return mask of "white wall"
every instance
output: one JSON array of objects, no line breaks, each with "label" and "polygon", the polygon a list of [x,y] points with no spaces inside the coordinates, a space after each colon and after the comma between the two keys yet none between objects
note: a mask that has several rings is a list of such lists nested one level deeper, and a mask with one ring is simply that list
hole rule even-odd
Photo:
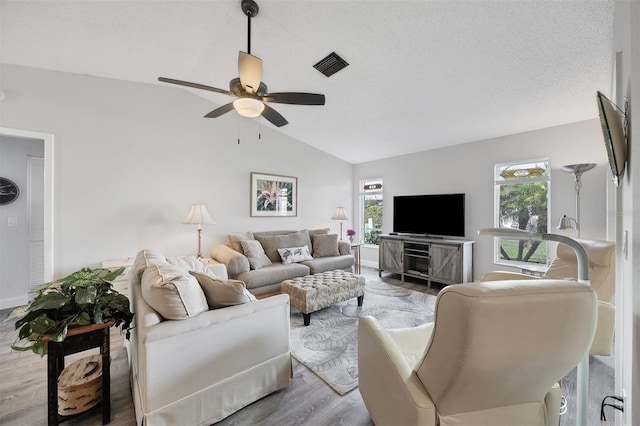
[{"label": "white wall", "polygon": [[616,1],[614,19],[614,52],[620,52],[621,61],[615,80],[616,96],[610,99],[623,108],[625,97],[629,103],[629,131],[628,148],[629,156],[621,186],[617,191],[618,201],[616,232],[619,238],[617,245],[616,314],[616,393],[626,397],[624,415],[618,414],[616,418],[616,424],[635,425],[640,414],[640,318],[640,198],[637,191],[640,186],[640,174],[637,169],[640,164],[640,1]]},{"label": "white wall", "polygon": [[[494,226],[494,189],[493,172],[495,163],[516,160],[549,157],[551,166],[551,226],[555,227],[562,213],[575,218],[575,196],[573,175],[561,171],[560,167],[569,164],[592,162],[597,163],[597,167],[583,175],[581,195],[582,238],[606,239],[606,181],[609,177],[606,152],[598,119],[587,121],[460,145],[356,165],[354,169],[354,191],[357,191],[358,180],[373,177],[382,177],[384,181],[384,233],[391,232],[393,219],[393,195],[462,192],[466,194],[466,238],[477,241],[474,245],[474,275],[477,279],[485,272],[497,269],[493,262],[493,242],[491,237],[480,237],[476,234],[479,229]],[[377,264],[377,250],[364,247],[362,251],[363,264]],[[594,93],[594,112],[597,116],[596,102]],[[574,231],[565,235],[576,236]]]},{"label": "white wall", "polygon": [[[217,106],[183,89],[152,84],[141,84],[2,64],[0,84],[7,97],[0,105],[1,126],[53,134],[56,138],[54,162],[54,276],[58,277],[84,266],[98,266],[103,260],[133,256],[144,247],[158,248],[167,255],[196,254],[197,236],[195,226],[180,224],[193,202],[205,203],[217,224],[204,226],[203,235],[203,253],[207,254],[213,244],[224,241],[228,232],[252,230],[295,229],[330,226],[333,232],[339,232],[339,223],[330,219],[336,206],[349,205],[352,199],[352,165],[282,134],[264,122],[262,126],[262,140],[257,140],[258,122],[229,114],[216,120],[202,117]],[[253,218],[249,216],[249,185],[251,171],[298,177],[298,216],[286,218]]]},{"label": "white wall", "polygon": [[[27,191],[28,175],[27,166],[28,156],[44,157],[44,142],[39,140],[9,137],[0,135],[0,176],[12,180],[18,187],[20,191],[19,197],[12,203],[0,206],[0,309],[25,302],[24,297],[29,290],[29,216]],[[18,226],[8,226],[8,218],[15,218]]]}]

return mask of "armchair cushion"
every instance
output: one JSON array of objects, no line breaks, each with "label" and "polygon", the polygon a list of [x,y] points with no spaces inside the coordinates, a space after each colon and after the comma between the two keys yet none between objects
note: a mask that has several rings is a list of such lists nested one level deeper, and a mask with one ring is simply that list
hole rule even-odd
[{"label": "armchair cushion", "polygon": [[142,295],[146,302],[164,318],[173,320],[186,319],[197,315],[209,309],[205,295],[195,277],[191,276],[183,269],[177,266],[166,263],[164,264],[152,264],[145,268],[142,275],[141,286]]},{"label": "armchair cushion", "polygon": [[582,283],[558,280],[478,282],[448,286],[439,293],[436,303],[434,322],[410,329],[384,330],[377,318],[361,317],[358,329],[358,363],[360,392],[375,425],[438,425],[483,424],[501,425],[524,424],[549,426],[558,424],[561,393],[557,382],[586,356],[595,329],[597,296],[593,290]]}]

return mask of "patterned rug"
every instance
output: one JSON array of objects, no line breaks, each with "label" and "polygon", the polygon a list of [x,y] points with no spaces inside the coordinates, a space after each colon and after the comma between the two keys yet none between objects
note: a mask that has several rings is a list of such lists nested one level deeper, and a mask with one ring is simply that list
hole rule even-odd
[{"label": "patterned rug", "polygon": [[386,329],[413,327],[433,320],[435,296],[399,287],[375,280],[366,283],[363,306],[358,308],[356,298],[334,305],[311,314],[311,322],[309,326],[304,326],[302,313],[292,307],[290,341],[293,356],[327,383],[338,393],[342,395],[358,387],[357,348],[357,330],[359,316],[372,316],[377,318]]}]

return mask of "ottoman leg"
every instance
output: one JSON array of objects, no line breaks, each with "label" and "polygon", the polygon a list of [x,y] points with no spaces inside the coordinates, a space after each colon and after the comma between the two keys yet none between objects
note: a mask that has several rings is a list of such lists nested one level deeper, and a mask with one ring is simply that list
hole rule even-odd
[{"label": "ottoman leg", "polygon": [[310,313],[303,313],[303,315],[304,325],[307,326],[310,324]]},{"label": "ottoman leg", "polygon": [[360,296],[358,296],[357,299],[358,306],[362,306],[363,302],[364,295]]}]

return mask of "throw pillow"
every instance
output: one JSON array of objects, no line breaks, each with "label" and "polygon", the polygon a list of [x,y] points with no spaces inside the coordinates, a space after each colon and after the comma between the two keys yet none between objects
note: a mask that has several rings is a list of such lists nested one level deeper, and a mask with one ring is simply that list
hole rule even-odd
[{"label": "throw pillow", "polygon": [[277,250],[279,248],[300,247],[305,245],[309,248],[311,243],[307,229],[298,232],[282,235],[275,235],[271,236],[261,235],[255,235],[256,240],[260,242],[266,254],[272,262],[280,262],[281,260],[280,255]]},{"label": "throw pillow", "polygon": [[166,258],[166,262],[170,264],[181,268],[186,271],[193,270],[199,272],[205,272],[207,269],[204,263],[196,257],[192,255],[187,256],[171,257]]},{"label": "throw pillow", "polygon": [[250,232],[245,233],[229,233],[228,238],[229,246],[238,252],[243,253],[243,249],[240,243],[245,240],[254,240],[254,235]]},{"label": "throw pillow", "polygon": [[292,263],[313,259],[309,252],[308,248],[305,244],[305,246],[289,248],[282,248],[276,249],[280,255],[283,264],[287,264]]},{"label": "throw pillow", "polygon": [[241,304],[252,302],[257,300],[254,295],[247,290],[244,282],[237,280],[222,280],[203,273],[191,271],[189,273],[195,277],[202,288],[205,294],[207,302],[210,308],[214,309]]},{"label": "throw pillow", "polygon": [[142,274],[141,289],[142,295],[146,302],[164,318],[174,320],[186,319],[197,315],[209,309],[205,295],[201,287],[195,278],[179,267],[165,263],[149,265]]},{"label": "throw pillow", "polygon": [[313,249],[314,257],[319,257],[338,256],[340,255],[338,247],[338,243],[337,234],[317,234],[312,236],[313,244]]},{"label": "throw pillow", "polygon": [[245,256],[248,258],[251,269],[257,270],[272,263],[270,259],[266,255],[262,246],[259,241],[253,240],[244,240],[240,242]]},{"label": "throw pillow", "polygon": [[142,279],[141,278],[144,271],[149,265],[154,264],[163,264],[167,263],[165,258],[159,251],[152,249],[142,249],[136,256],[134,261],[134,265],[133,269],[138,279]]}]

